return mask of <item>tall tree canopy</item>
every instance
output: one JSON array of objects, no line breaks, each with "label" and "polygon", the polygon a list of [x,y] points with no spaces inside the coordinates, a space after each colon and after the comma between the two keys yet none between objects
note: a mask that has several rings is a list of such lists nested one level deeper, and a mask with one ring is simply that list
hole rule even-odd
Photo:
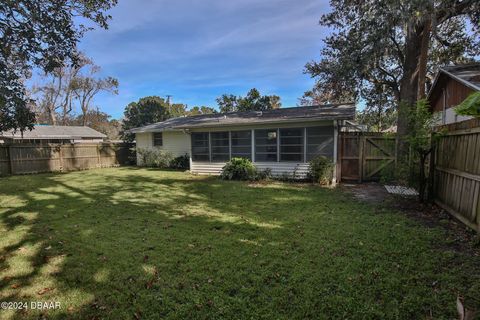
[{"label": "tall tree canopy", "polygon": [[76,45],[85,32],[93,27],[85,24],[97,25],[107,29],[110,16],[105,13],[118,2],[116,0],[5,0],[0,2],[0,131],[11,129],[25,130],[32,127],[35,120],[34,114],[28,107],[29,102],[24,85],[25,79],[29,78],[32,68],[37,67],[48,73],[68,63],[76,64],[77,59],[76,50]]},{"label": "tall tree canopy", "polygon": [[127,105],[124,112],[124,118],[122,128],[123,131],[122,136],[125,141],[134,141],[134,135],[125,132],[126,130],[166,120],[171,117],[169,110],[169,103],[163,98],[156,96],[149,96],[139,99],[139,102],[133,102]]},{"label": "tall tree canopy", "polygon": [[257,89],[254,88],[249,91],[245,97],[225,94],[220,97],[216,99],[218,105],[221,113],[231,112],[236,111],[248,111],[255,110],[259,111],[266,110],[276,109],[281,107],[280,97],[275,95],[270,96],[266,95],[262,96]]},{"label": "tall tree canopy", "polygon": [[[425,96],[428,85],[438,65],[465,62],[480,54],[480,1],[475,0],[330,0],[332,11],[321,17],[320,25],[334,29],[333,34],[324,39],[325,47],[322,51],[322,59],[317,62],[311,62],[306,65],[306,72],[316,78],[316,86],[304,95],[304,103],[319,102],[337,102],[341,100],[362,99],[366,102],[367,108],[374,108],[380,105],[384,108],[406,108],[405,112],[398,112],[397,124],[399,141],[403,141],[409,130],[407,115],[414,109],[417,101]],[[403,145],[400,152],[405,150]]]}]

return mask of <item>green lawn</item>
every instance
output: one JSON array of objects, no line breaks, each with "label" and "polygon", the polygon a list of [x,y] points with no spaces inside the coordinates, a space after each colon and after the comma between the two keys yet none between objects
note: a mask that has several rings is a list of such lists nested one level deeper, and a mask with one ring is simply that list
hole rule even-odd
[{"label": "green lawn", "polygon": [[[385,319],[456,318],[456,298],[459,293],[473,305],[480,296],[480,258],[464,254],[445,241],[445,230],[425,226],[403,215],[356,201],[340,189],[327,189],[309,185],[274,183],[252,185],[242,182],[224,182],[212,177],[200,177],[178,172],[131,168],[113,168],[60,174],[46,174],[0,178],[0,301],[56,301],[61,303],[61,309],[42,312],[48,319],[154,319],[158,318],[241,319],[344,319]],[[32,310],[20,312],[0,310],[0,318],[13,319],[37,318],[40,312]]]}]

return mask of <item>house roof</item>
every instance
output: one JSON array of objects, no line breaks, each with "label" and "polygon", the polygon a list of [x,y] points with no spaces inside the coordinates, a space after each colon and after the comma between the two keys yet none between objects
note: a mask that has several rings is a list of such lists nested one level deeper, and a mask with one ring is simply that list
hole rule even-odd
[{"label": "house roof", "polygon": [[[106,138],[106,135],[99,132],[89,127],[83,126],[61,126],[39,125],[35,125],[33,130],[27,130],[23,132],[23,139],[70,139],[93,138]],[[11,130],[9,131],[1,132],[0,137],[11,139],[22,139],[22,135],[20,131],[15,131]]]},{"label": "house roof", "polygon": [[466,86],[471,88],[477,91],[480,91],[480,62],[473,63],[460,65],[447,66],[441,67],[437,73],[432,86],[429,92],[428,97],[430,97],[435,88],[437,83],[439,82],[439,78],[444,75],[448,76],[458,81]]},{"label": "house roof", "polygon": [[257,124],[289,122],[329,120],[353,120],[355,113],[355,105],[352,103],[344,104],[330,104],[301,107],[283,108],[272,110],[262,111],[235,112],[182,117],[174,118],[164,121],[129,130],[130,133],[155,132],[195,128],[224,126]]}]

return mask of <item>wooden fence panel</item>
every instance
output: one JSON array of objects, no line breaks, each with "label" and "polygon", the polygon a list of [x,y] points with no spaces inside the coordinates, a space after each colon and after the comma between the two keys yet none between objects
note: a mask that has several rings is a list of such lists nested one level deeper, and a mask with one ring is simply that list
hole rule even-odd
[{"label": "wooden fence panel", "polygon": [[128,163],[129,159],[131,144],[104,144],[91,144],[37,145],[25,145],[21,144],[0,146],[0,175],[15,174],[24,174],[46,172],[81,170],[93,168],[117,166]]},{"label": "wooden fence panel", "polygon": [[359,182],[366,181],[374,181],[379,180],[382,170],[388,168],[393,170],[395,162],[396,145],[394,136],[388,135],[381,133],[349,132],[344,132],[339,135],[341,170],[341,179],[345,181],[350,181],[355,180]]},{"label": "wooden fence panel", "polygon": [[[457,130],[455,126],[449,125],[446,130],[451,130],[441,137],[438,143],[435,158],[435,171],[434,184],[435,200],[437,204],[449,212],[471,228],[480,231],[480,127],[461,129]],[[464,127],[466,123],[461,123],[458,125]]]}]

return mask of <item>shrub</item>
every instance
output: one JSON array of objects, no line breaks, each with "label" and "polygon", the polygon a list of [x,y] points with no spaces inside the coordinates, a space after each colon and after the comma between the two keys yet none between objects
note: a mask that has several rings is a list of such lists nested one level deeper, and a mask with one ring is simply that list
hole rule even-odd
[{"label": "shrub", "polygon": [[137,165],[148,167],[168,168],[173,159],[173,155],[169,152],[161,150],[156,149],[144,148],[138,148],[137,153],[139,156],[140,163]]},{"label": "shrub", "polygon": [[309,162],[309,166],[308,177],[314,182],[322,184],[330,184],[333,177],[333,163],[327,158],[323,156],[320,156],[313,159]]},{"label": "shrub", "polygon": [[256,180],[268,180],[272,179],[272,172],[270,168],[266,168],[265,170],[257,171],[257,173],[255,179]]},{"label": "shrub", "polygon": [[188,155],[186,153],[185,155],[174,158],[170,163],[170,168],[174,169],[183,170],[189,170],[190,168],[190,159]]},{"label": "shrub", "polygon": [[220,177],[225,180],[255,180],[257,176],[257,171],[255,167],[249,159],[243,158],[232,158],[222,169]]}]

